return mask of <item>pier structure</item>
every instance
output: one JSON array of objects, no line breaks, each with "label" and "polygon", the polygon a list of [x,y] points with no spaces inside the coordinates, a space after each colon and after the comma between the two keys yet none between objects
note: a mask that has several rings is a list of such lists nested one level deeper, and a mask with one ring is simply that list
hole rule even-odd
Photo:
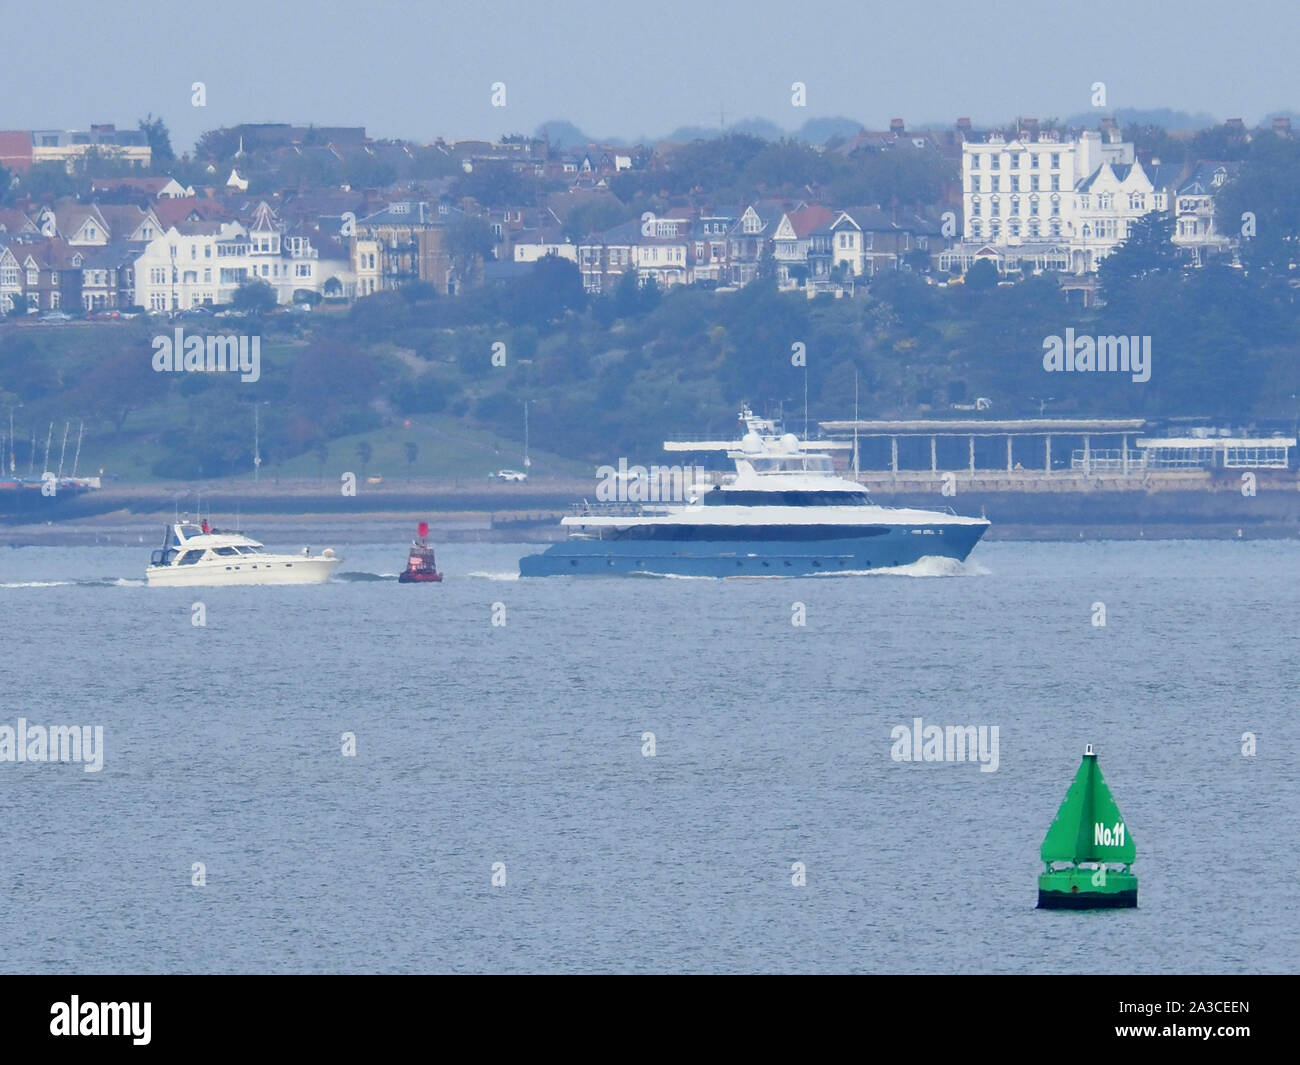
[{"label": "pier structure", "polygon": [[866,485],[922,486],[952,473],[987,487],[1012,491],[1067,491],[1088,488],[1149,489],[1164,483],[1189,488],[1215,480],[1216,471],[1268,471],[1273,480],[1294,480],[1292,465],[1297,439],[1293,436],[1246,436],[1203,430],[1180,436],[1148,434],[1147,419],[1032,418],[1008,420],[982,419],[868,420],[821,421],[820,430],[835,442],[847,470],[852,474],[854,441],[857,447],[857,478]]}]

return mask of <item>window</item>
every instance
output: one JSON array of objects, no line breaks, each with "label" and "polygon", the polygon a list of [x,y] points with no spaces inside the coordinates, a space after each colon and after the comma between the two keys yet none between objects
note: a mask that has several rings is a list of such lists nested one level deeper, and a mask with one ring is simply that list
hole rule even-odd
[{"label": "window", "polygon": [[1022,154],[1017,152],[1011,154],[1011,167],[1014,169],[1019,169],[1022,165]]},{"label": "window", "polygon": [[978,197],[973,197],[971,204],[971,215],[974,219],[980,217],[981,213],[981,202]]},{"label": "window", "polygon": [[1030,185],[1031,191],[1038,191],[1040,187],[1039,184],[1039,176],[1034,174],[1031,178],[1031,183]]},{"label": "window", "polygon": [[1110,210],[1113,206],[1113,195],[1109,193],[1102,193],[1098,195],[1098,209],[1103,210]]},{"label": "window", "polygon": [[991,180],[991,192],[1000,192],[1000,179],[998,176],[994,176]]},{"label": "window", "polygon": [[1059,153],[1052,153],[1050,157],[1050,163],[1051,169],[1055,170],[1060,168],[1060,157]]},{"label": "window", "polygon": [[990,213],[991,217],[996,218],[1000,217],[1000,201],[999,197],[995,196],[991,198],[991,208]]},{"label": "window", "polygon": [[978,171],[981,167],[981,156],[977,153],[971,153],[969,157],[970,161],[970,169],[973,171]]},{"label": "window", "polygon": [[1129,194],[1129,208],[1135,210],[1146,210],[1146,198],[1144,193],[1137,192]]},{"label": "window", "polygon": [[1001,168],[1001,155],[996,154],[991,157],[992,168],[996,170]]},{"label": "window", "polygon": [[1030,169],[1037,169],[1039,166],[1039,155],[1036,153],[1030,153],[1029,160]]}]

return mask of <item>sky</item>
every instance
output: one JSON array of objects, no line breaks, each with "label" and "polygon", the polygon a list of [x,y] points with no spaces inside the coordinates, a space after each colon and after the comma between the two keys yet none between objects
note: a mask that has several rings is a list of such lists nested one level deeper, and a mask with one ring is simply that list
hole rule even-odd
[{"label": "sky", "polygon": [[[206,129],[259,121],[365,126],[374,137],[490,139],[565,118],[595,137],[659,138],[680,126],[762,117],[793,131],[811,117],[847,116],[879,129],[898,116],[913,126],[970,116],[976,125],[1024,116],[1060,118],[1092,110],[1093,84],[1105,83],[1106,109],[1166,107],[1255,123],[1268,112],[1300,106],[1292,53],[1300,33],[1300,5],[1293,0],[1252,0],[1238,10],[1217,0],[1095,0],[1082,4],[1005,3],[1001,0],[892,3],[770,0],[658,0],[638,3],[559,0],[403,3],[386,0],[224,0],[218,5],[132,1],[113,9],[49,0],[31,20],[7,20],[0,129],[83,128],[100,121],[132,128],[148,113],[164,118],[179,155]],[[206,106],[192,106],[193,83],[204,83]],[[793,83],[805,85],[806,107],[793,106]],[[492,106],[493,85],[505,84],[505,107]]]}]

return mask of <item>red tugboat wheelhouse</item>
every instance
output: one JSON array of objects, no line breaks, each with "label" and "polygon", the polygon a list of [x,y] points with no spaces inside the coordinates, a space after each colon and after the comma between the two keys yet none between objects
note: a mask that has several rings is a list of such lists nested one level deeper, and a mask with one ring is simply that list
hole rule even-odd
[{"label": "red tugboat wheelhouse", "polygon": [[412,543],[406,569],[398,576],[399,583],[422,583],[441,582],[444,576],[437,571],[434,550],[427,545],[428,526],[427,522],[421,521],[418,526],[419,540]]}]

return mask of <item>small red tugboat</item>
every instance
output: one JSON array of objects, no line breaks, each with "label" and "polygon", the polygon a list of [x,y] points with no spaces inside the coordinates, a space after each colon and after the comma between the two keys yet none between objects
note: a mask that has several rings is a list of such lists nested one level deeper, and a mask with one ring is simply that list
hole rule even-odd
[{"label": "small red tugboat", "polygon": [[427,545],[428,526],[427,522],[421,521],[418,526],[419,541],[412,543],[406,569],[398,577],[399,583],[418,583],[441,582],[444,576],[437,571],[434,550]]}]

